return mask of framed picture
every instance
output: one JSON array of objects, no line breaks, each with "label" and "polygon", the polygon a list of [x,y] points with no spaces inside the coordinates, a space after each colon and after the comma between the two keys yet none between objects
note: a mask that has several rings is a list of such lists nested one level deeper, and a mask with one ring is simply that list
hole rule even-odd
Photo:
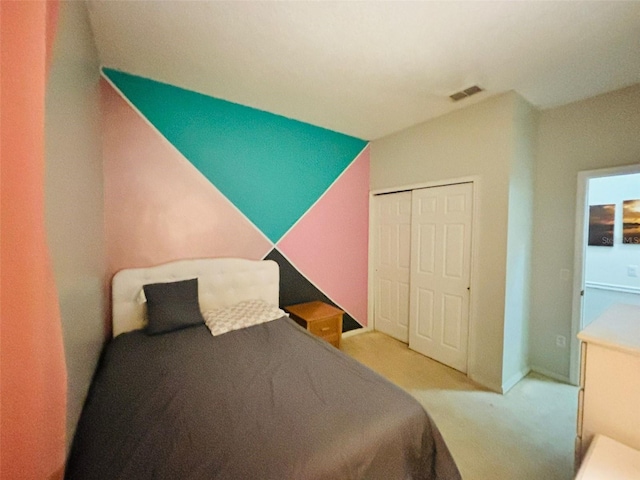
[{"label": "framed picture", "polygon": [[640,199],[634,200],[627,200],[623,202],[623,244],[636,244],[640,245]]},{"label": "framed picture", "polygon": [[606,246],[613,247],[614,241],[615,203],[605,205],[593,205],[589,207],[589,219],[588,246]]}]

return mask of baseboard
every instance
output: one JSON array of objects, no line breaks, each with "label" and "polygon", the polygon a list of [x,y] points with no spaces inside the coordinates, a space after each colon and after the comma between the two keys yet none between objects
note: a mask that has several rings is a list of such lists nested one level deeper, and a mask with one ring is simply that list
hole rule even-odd
[{"label": "baseboard", "polygon": [[373,331],[368,327],[361,327],[363,328],[359,328],[347,331],[342,333],[342,338],[346,338],[368,332]]},{"label": "baseboard", "polygon": [[571,384],[570,380],[568,376],[558,374],[547,369],[543,367],[532,365],[531,367],[531,371],[548,377],[555,380],[559,381],[563,383]]},{"label": "baseboard", "polygon": [[501,386],[492,382],[487,380],[481,376],[473,374],[467,373],[467,377],[474,382],[485,388],[489,390],[497,393],[501,393]]},{"label": "baseboard", "polygon": [[525,368],[511,376],[507,381],[502,383],[502,393],[504,394],[508,392],[512,388],[521,380],[531,371],[531,367],[525,367]]}]

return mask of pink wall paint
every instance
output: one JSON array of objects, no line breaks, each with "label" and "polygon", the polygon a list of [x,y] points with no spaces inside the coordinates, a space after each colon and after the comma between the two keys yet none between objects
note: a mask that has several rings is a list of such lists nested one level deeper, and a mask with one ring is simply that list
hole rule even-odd
[{"label": "pink wall paint", "polygon": [[363,325],[367,325],[368,225],[369,159],[369,147],[367,147],[327,192],[278,244],[278,249],[291,261],[293,265],[328,296],[349,313],[352,317]]},{"label": "pink wall paint", "polygon": [[103,148],[107,258],[107,274],[109,279],[117,271],[123,268],[148,266],[182,258],[215,257],[235,257],[261,259],[271,250],[272,244],[203,176],[191,164],[133,109],[107,81],[102,78],[101,85],[103,112]]},{"label": "pink wall paint", "polygon": [[57,479],[63,476],[65,456],[66,378],[60,317],[56,290],[46,240],[44,214],[44,106],[47,56],[53,36],[58,2],[2,2],[0,6],[1,82],[1,159],[2,175],[0,180],[1,218],[1,281],[0,301],[1,309],[0,388],[2,392],[0,410],[0,471],[2,479]]}]

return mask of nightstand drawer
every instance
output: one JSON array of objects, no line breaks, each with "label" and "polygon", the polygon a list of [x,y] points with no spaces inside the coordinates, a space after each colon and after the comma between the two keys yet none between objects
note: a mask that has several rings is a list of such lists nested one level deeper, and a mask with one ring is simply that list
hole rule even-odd
[{"label": "nightstand drawer", "polygon": [[311,333],[318,336],[325,337],[337,334],[340,322],[340,315],[335,315],[335,316],[320,320],[315,321],[310,323],[308,328]]},{"label": "nightstand drawer", "polygon": [[329,343],[335,347],[338,348],[340,347],[341,335],[336,333],[336,334],[331,335],[327,336],[321,336],[320,338],[325,341]]},{"label": "nightstand drawer", "polygon": [[310,302],[289,306],[284,308],[290,315],[293,320],[314,335],[319,337],[335,346],[339,349],[342,333],[343,311],[335,307],[319,301]]}]

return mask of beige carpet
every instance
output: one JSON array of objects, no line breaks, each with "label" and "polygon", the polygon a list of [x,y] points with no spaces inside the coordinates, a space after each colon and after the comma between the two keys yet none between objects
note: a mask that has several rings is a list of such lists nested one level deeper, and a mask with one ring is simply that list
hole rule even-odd
[{"label": "beige carpet", "polygon": [[439,427],[465,480],[567,480],[573,478],[574,447],[577,403],[577,387],[566,385],[536,374],[530,374],[504,396],[487,391],[472,382],[463,374],[408,349],[406,345],[378,332],[369,332],[342,339],[341,349],[345,352],[409,392],[420,401]]}]

